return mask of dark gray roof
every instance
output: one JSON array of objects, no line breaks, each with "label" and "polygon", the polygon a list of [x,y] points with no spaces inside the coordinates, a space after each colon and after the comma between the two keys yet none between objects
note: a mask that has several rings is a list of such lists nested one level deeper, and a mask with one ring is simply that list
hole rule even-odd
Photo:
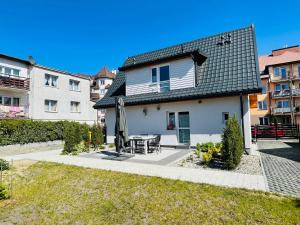
[{"label": "dark gray roof", "polygon": [[[178,55],[183,52],[199,51],[208,58],[200,65],[196,64],[196,87],[173,90],[163,93],[151,93],[128,96],[125,96],[125,76],[124,72],[119,72],[116,77],[112,85],[104,97],[96,103],[95,108],[106,108],[114,106],[115,96],[121,95],[126,105],[132,105],[176,101],[210,97],[221,96],[229,96],[241,94],[255,93],[261,91],[261,82],[259,76],[258,62],[254,26],[243,28],[220,34],[200,39],[174,46],[130,57],[126,60],[121,68],[126,71],[126,68],[136,67],[136,66],[154,63],[163,58],[167,58],[173,55]],[[225,40],[220,38],[225,36]]]}]

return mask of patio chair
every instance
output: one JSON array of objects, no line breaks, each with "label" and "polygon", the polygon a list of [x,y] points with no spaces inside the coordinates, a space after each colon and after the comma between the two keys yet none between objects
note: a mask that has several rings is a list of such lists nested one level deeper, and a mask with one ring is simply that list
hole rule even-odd
[{"label": "patio chair", "polygon": [[135,138],[133,141],[133,146],[132,146],[133,148],[135,153],[141,153],[143,154],[145,150],[145,141],[143,139],[139,138]]},{"label": "patio chair", "polygon": [[148,143],[148,147],[149,151],[153,151],[152,152],[156,151],[156,153],[161,152],[160,142],[161,138],[161,135],[159,134],[157,135],[156,136],[156,137]]}]

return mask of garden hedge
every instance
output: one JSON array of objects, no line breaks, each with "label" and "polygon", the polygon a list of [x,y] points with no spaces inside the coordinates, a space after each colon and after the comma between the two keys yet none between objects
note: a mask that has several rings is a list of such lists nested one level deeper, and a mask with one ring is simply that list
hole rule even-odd
[{"label": "garden hedge", "polygon": [[66,135],[65,129],[71,128],[75,128],[81,131],[80,134],[81,135],[80,139],[87,139],[88,131],[90,128],[90,126],[86,124],[81,124],[76,122],[62,121],[53,122],[51,121],[44,121],[24,120],[20,120],[8,119],[6,120],[0,120],[0,146],[10,145],[15,144],[23,144],[39,142],[44,142],[58,140],[63,140],[65,139],[64,135]]}]

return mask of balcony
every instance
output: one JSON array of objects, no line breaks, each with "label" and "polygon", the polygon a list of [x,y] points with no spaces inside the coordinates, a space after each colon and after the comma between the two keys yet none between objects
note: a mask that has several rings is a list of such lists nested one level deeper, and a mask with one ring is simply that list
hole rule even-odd
[{"label": "balcony", "polygon": [[288,89],[283,89],[285,90],[276,91],[272,92],[272,97],[275,98],[289,97],[290,95],[290,90]]},{"label": "balcony", "polygon": [[292,95],[295,96],[300,96],[300,89],[296,88],[298,89],[292,89]]},{"label": "balcony", "polygon": [[289,107],[287,108],[272,108],[272,113],[275,114],[281,114],[290,113],[291,112],[291,108]]},{"label": "balcony", "polygon": [[30,80],[31,79],[27,78],[12,76],[1,76],[0,74],[0,88],[2,87],[7,88],[11,88],[23,90],[29,90],[30,86]]},{"label": "balcony", "polygon": [[95,102],[96,101],[100,99],[100,97],[99,93],[90,93],[90,100]]},{"label": "balcony", "polygon": [[23,106],[10,106],[0,105],[0,119],[9,118],[24,118],[28,117],[28,112],[27,107]]}]

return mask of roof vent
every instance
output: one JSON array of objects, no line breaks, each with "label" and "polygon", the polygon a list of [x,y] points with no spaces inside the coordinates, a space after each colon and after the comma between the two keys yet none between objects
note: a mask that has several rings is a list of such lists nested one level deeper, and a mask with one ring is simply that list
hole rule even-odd
[{"label": "roof vent", "polygon": [[218,45],[222,46],[222,45],[226,44],[230,44],[232,41],[232,37],[231,39],[232,35],[231,34],[227,34],[225,37],[225,35],[221,35],[219,40],[217,44]]}]

